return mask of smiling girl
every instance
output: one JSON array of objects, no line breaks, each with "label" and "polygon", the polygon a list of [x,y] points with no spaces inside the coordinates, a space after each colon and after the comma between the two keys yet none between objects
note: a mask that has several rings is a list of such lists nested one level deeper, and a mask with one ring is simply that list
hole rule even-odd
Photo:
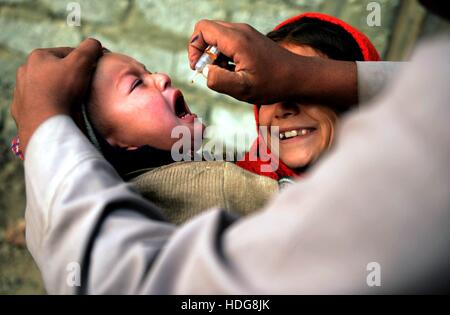
[{"label": "smiling girl", "polygon": [[[296,178],[300,176],[312,165],[333,145],[336,133],[336,128],[340,117],[344,111],[331,105],[312,104],[292,101],[273,104],[255,104],[255,116],[257,127],[268,127],[268,133],[260,133],[250,151],[238,165],[255,173],[279,180],[286,178]],[[277,26],[274,31],[270,32],[267,36],[284,48],[297,55],[319,58],[327,58],[345,61],[380,61],[378,53],[367,37],[357,30],[339,19],[321,13],[307,13],[289,19]],[[279,145],[272,145],[269,135],[274,127],[279,128]],[[277,168],[267,172],[262,166],[274,159],[278,159]]]}]

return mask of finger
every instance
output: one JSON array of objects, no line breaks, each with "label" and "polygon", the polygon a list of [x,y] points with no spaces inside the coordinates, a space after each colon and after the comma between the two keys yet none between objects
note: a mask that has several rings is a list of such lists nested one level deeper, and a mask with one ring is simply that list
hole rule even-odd
[{"label": "finger", "polygon": [[58,47],[54,48],[47,48],[43,49],[44,51],[50,55],[52,55],[59,58],[64,58],[71,53],[74,49],[75,48],[69,47]]},{"label": "finger", "polygon": [[[195,49],[202,52],[202,53],[209,44],[205,42],[203,38],[201,33],[195,33],[195,30],[194,33],[191,38],[188,46],[193,46],[191,47]],[[215,23],[221,25],[225,27],[232,28],[233,24],[234,23],[227,23],[229,22],[211,20],[210,22]]]},{"label": "finger", "polygon": [[210,20],[213,22],[225,27],[232,28],[235,26],[235,23],[227,22],[219,20]]},{"label": "finger", "polygon": [[100,42],[91,38],[85,40],[65,58],[69,62],[77,65],[82,73],[89,73],[93,68],[96,64],[98,59],[102,56],[103,52],[102,46]]},{"label": "finger", "polygon": [[[16,112],[16,105],[14,97],[10,105],[10,115],[13,119],[17,127]],[[16,94],[15,90],[14,93],[15,94]]]},{"label": "finger", "polygon": [[243,101],[249,101],[247,98],[250,90],[250,86],[245,78],[245,74],[241,72],[234,72],[227,70],[215,65],[210,65],[205,68],[206,69],[207,83],[208,87],[220,93],[226,94]]},{"label": "finger", "polygon": [[[207,20],[201,20],[196,25],[188,49],[188,53],[191,69],[195,69],[195,64],[203,53],[208,45],[216,45],[221,53],[231,58],[233,54],[232,46],[231,44],[235,36],[233,36],[234,33],[232,27],[223,25],[224,22],[220,22]],[[220,42],[216,39],[221,38]]]},{"label": "finger", "polygon": [[15,99],[18,97],[20,88],[23,83],[24,82],[27,70],[27,63],[25,63],[18,68],[16,72],[16,80],[13,92],[13,99]]},{"label": "finger", "polygon": [[188,45],[188,55],[190,68],[193,70],[195,69],[195,65],[196,63],[203,53],[205,49],[208,45],[206,43],[203,39],[201,34],[194,34],[191,39]]}]

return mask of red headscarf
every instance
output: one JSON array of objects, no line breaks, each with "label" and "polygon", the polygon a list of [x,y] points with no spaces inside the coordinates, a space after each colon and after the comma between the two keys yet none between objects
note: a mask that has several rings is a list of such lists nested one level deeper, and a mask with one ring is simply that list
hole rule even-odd
[{"label": "red headscarf", "polygon": [[[273,165],[276,170],[267,172],[262,170],[263,165],[269,166],[271,162],[275,161],[276,157],[273,157],[262,136],[259,132],[259,108],[256,104],[254,107],[254,112],[258,133],[258,137],[249,151],[242,160],[237,162],[237,165],[254,173],[266,176],[278,180],[284,177],[292,177],[297,178],[302,174],[299,174],[287,166],[281,161]],[[351,35],[358,45],[365,61],[380,61],[381,59],[376,49],[368,38],[360,31],[339,19],[322,13],[305,13],[293,17],[286,20],[274,28],[274,30],[278,30],[283,27],[290,24],[295,23],[305,18],[316,19],[336,25],[347,31]]]}]

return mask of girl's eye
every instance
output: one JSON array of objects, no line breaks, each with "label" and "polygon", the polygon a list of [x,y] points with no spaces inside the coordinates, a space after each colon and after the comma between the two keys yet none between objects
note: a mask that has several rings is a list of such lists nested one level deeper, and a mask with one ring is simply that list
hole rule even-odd
[{"label": "girl's eye", "polygon": [[143,80],[139,79],[138,79],[134,81],[131,87],[131,91],[132,91],[143,83]]}]

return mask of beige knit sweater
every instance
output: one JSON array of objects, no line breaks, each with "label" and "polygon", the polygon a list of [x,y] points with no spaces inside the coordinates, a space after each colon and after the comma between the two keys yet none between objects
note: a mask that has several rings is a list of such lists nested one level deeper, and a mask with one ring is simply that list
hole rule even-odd
[{"label": "beige knit sweater", "polygon": [[144,197],[150,200],[161,208],[168,219],[175,224],[180,224],[184,222],[205,210],[215,207],[219,207],[241,215],[246,215],[262,208],[267,201],[278,191],[278,184],[275,180],[248,172],[232,163],[219,161],[209,162],[180,162],[153,169],[135,178],[131,181]]}]

